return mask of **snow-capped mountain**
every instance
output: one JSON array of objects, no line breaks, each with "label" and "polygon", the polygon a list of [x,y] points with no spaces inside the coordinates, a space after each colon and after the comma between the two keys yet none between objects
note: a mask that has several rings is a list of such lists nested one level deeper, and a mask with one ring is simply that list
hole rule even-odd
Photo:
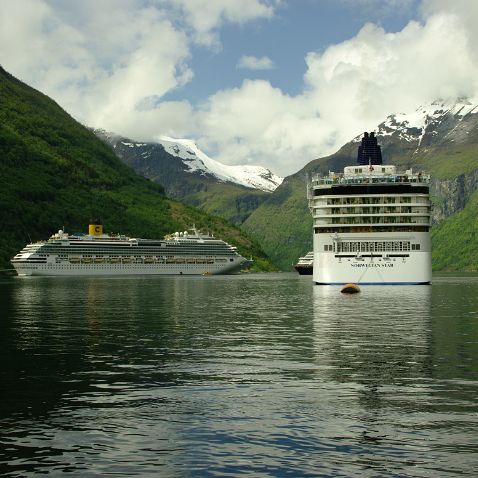
[{"label": "snow-capped mountain", "polygon": [[259,189],[265,191],[273,191],[282,183],[283,179],[273,173],[265,167],[248,165],[234,166],[225,165],[211,158],[201,151],[192,140],[184,139],[175,139],[165,136],[161,136],[156,142],[162,145],[167,152],[174,156],[181,158],[187,167],[189,173],[198,172],[212,175],[221,181],[234,183],[251,188]]},{"label": "snow-capped mountain", "polygon": [[476,129],[478,103],[472,100],[464,99],[453,101],[440,100],[421,106],[414,111],[406,113],[399,113],[388,116],[386,120],[377,127],[376,133],[384,145],[391,139],[412,143],[418,152],[420,148],[426,148],[435,144],[448,142],[453,143],[470,142],[470,136]]},{"label": "snow-capped mountain", "polygon": [[165,193],[169,197],[202,209],[214,215],[220,216],[238,225],[242,224],[251,213],[255,209],[280,185],[283,179],[275,175],[267,169],[259,166],[228,166],[214,160],[201,151],[192,140],[176,139],[162,136],[155,142],[139,142],[102,130],[94,130],[95,134],[112,147],[117,156],[139,174],[161,185]]},{"label": "snow-capped mountain", "polygon": [[[449,141],[453,143],[470,140],[468,136],[472,130],[476,130],[476,125],[478,109],[478,102],[465,99],[461,99],[454,101],[439,100],[421,106],[413,111],[393,114],[388,116],[385,121],[379,124],[374,130],[381,144],[387,147],[390,141],[402,141],[406,144],[412,144],[417,148],[423,148],[435,143]],[[362,132],[353,139],[351,143],[361,142]]]},{"label": "snow-capped mountain", "polygon": [[[223,164],[209,157],[197,147],[194,141],[186,139],[176,139],[161,135],[156,142],[138,142],[101,130],[95,130],[95,133],[112,146],[115,151],[124,160],[135,155],[136,159],[132,165],[135,170],[141,161],[145,167],[147,163],[151,171],[157,169],[159,174],[160,162],[180,162],[176,166],[188,173],[238,185],[267,192],[272,192],[280,185],[283,179],[264,167],[251,165],[231,166]],[[168,155],[160,154],[164,150]],[[170,169],[164,163],[163,168]],[[141,174],[146,175],[143,168]],[[153,167],[155,162],[157,167]]]}]

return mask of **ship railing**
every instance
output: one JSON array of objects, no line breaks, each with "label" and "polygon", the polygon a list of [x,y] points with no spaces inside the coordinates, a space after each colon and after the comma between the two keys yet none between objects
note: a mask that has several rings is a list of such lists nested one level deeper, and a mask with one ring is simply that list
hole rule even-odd
[{"label": "ship railing", "polygon": [[343,184],[347,185],[368,184],[393,183],[430,183],[430,175],[427,175],[418,173],[413,175],[393,175],[381,176],[369,175],[345,176],[342,174],[320,177],[316,177],[312,179],[312,186],[327,185]]}]

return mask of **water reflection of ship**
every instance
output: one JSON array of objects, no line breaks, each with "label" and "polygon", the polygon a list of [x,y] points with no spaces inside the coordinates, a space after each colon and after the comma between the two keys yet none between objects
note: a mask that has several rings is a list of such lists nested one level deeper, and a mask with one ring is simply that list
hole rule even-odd
[{"label": "water reflection of ship", "polygon": [[[314,289],[314,311],[315,345],[320,363],[326,367],[333,380],[342,381],[353,381],[367,386],[369,390],[396,383],[397,381],[426,376],[431,373],[429,364],[431,329],[430,307],[431,299],[431,289],[402,286],[395,288],[384,286],[370,286],[365,293],[352,296],[344,296],[338,293],[338,288],[333,286]],[[369,395],[376,397],[376,393]]]},{"label": "water reflection of ship", "polygon": [[357,446],[366,447],[377,445],[390,439],[390,428],[382,423],[389,407],[395,407],[402,410],[409,406],[410,388],[414,382],[422,383],[424,378],[433,376],[432,353],[431,288],[419,288],[412,286],[369,286],[363,294],[343,295],[335,285],[313,289],[315,343],[316,359],[323,371],[323,377],[331,383],[338,384],[341,396],[346,399],[349,412],[358,423],[354,436]]}]

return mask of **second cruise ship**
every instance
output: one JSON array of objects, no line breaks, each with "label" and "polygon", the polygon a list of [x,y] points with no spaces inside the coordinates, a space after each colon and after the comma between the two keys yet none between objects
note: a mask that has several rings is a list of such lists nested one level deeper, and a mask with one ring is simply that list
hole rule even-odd
[{"label": "second cruise ship", "polygon": [[69,235],[61,229],[47,240],[26,245],[11,261],[19,276],[31,276],[128,275],[203,275],[230,274],[248,266],[251,262],[240,255],[234,246],[207,234],[202,234],[197,230],[177,232],[165,238],[156,240],[135,238],[119,235],[104,234],[101,221],[92,221],[89,226],[89,234]]},{"label": "second cruise ship", "polygon": [[381,151],[374,133],[365,133],[358,151],[357,165],[345,167],[343,173],[330,172],[325,176],[315,176],[309,185],[309,204],[313,217],[313,241],[314,257],[313,280],[316,284],[343,284],[347,283],[374,284],[431,284],[431,252],[430,229],[431,207],[429,196],[430,176],[424,173],[410,170],[399,172],[394,165],[383,165]]}]

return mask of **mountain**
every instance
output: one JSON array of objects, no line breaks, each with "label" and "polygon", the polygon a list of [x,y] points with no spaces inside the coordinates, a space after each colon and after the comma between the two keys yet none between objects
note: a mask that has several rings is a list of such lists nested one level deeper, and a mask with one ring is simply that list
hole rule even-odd
[{"label": "mountain", "polygon": [[193,141],[185,139],[175,139],[163,136],[157,142],[171,155],[181,159],[188,169],[186,171],[191,174],[198,173],[202,176],[209,176],[215,178],[219,181],[226,182],[264,191],[272,193],[284,179],[274,174],[268,169],[261,166],[246,165],[238,166],[232,166],[226,165],[212,159],[202,152]]},{"label": "mountain", "polygon": [[19,81],[0,67],[0,217],[0,269],[10,268],[9,259],[28,242],[47,238],[63,225],[70,232],[84,231],[91,216],[101,216],[107,231],[118,232],[138,237],[157,238],[178,230],[184,230],[194,224],[237,246],[240,253],[255,259],[254,268],[269,271],[273,266],[255,241],[228,222],[168,198],[160,186],[138,175],[129,167],[119,160],[109,147],[89,130],[77,122],[48,97]]},{"label": "mountain", "polygon": [[[395,164],[401,169],[411,168],[430,172],[433,178],[431,193],[433,205],[432,230],[433,252],[433,266],[435,270],[478,270],[478,224],[475,218],[478,212],[478,105],[472,101],[460,100],[455,102],[437,101],[407,114],[403,113],[390,116],[375,129],[383,153],[384,163]],[[317,173],[326,174],[330,171],[342,171],[345,166],[355,163],[360,134],[332,155],[314,160],[297,173],[286,178],[280,186],[245,221],[242,228],[256,238],[275,263],[284,269],[290,269],[292,262],[312,248],[312,221],[306,198],[306,179]]]},{"label": "mountain", "polygon": [[161,185],[168,196],[204,210],[209,213],[219,215],[237,224],[241,224],[253,210],[257,208],[283,180],[264,167],[248,165],[244,166],[228,166],[212,159],[200,150],[193,141],[185,139],[175,139],[163,136],[157,142],[139,142],[102,130],[94,130],[95,134],[112,147],[119,158],[141,175]]}]

